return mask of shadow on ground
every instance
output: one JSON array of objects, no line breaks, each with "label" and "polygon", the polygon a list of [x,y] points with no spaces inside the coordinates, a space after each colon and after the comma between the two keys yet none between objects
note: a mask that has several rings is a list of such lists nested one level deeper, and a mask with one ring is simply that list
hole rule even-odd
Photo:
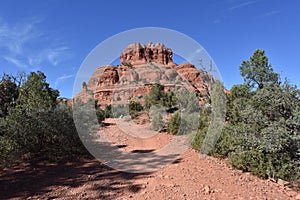
[{"label": "shadow on ground", "polygon": [[[133,184],[133,180],[148,174],[133,174],[117,171],[108,167],[93,159],[82,159],[78,161],[54,163],[47,163],[43,162],[36,164],[21,164],[3,170],[0,174],[0,188],[1,186],[0,195],[1,199],[16,198],[26,198],[32,196],[46,197],[50,199],[59,197],[76,198],[84,198],[84,195],[88,195],[92,192],[95,198],[104,199],[113,199],[119,196],[126,190],[137,192],[141,189],[140,185]],[[83,191],[83,193],[72,196],[69,192],[74,188],[78,188],[86,184],[89,184],[88,190],[94,190],[94,191]],[[59,193],[56,194],[50,191],[54,189],[58,189]]]},{"label": "shadow on ground", "polygon": [[[19,163],[6,168],[0,171],[0,199],[6,199],[15,198],[26,199],[30,197],[33,199],[52,199],[56,198],[79,199],[115,199],[123,195],[127,192],[135,193],[140,191],[144,185],[136,184],[137,180],[151,175],[151,173],[133,173],[123,172],[113,169],[93,158],[82,158],[80,159],[71,159],[54,163],[42,161],[34,163]],[[106,159],[115,161],[118,167],[123,168],[141,166],[152,169],[159,165],[166,163],[177,163],[181,160],[177,158],[179,154],[165,155],[159,155],[152,149],[147,150],[142,149],[134,150],[130,156],[121,151],[126,145],[112,147],[110,143],[102,142],[99,149],[99,142],[95,142],[94,137],[84,136],[80,139],[85,139],[91,150],[95,152],[95,155],[105,155]],[[113,125],[107,122],[106,126]]]},{"label": "shadow on ground", "polygon": [[[0,195],[1,199],[17,198],[24,199],[31,197],[39,199],[52,199],[56,198],[79,199],[85,198],[92,199],[115,199],[121,196],[125,193],[129,191],[134,193],[138,192],[142,189],[143,185],[135,184],[135,180],[148,176],[152,173],[133,173],[121,172],[106,166],[95,159],[90,158],[88,159],[80,159],[69,161],[62,161],[58,163],[41,162],[34,164],[17,164],[8,168],[3,169],[0,173]],[[160,157],[158,155],[157,161],[164,159],[170,159],[172,158]],[[147,151],[153,153],[152,150]],[[180,161],[180,159],[175,161],[176,162]]]}]

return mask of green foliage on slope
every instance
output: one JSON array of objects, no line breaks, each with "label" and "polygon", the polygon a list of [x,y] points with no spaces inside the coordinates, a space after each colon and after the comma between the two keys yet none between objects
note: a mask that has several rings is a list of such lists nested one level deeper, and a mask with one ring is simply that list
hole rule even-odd
[{"label": "green foliage on slope", "polygon": [[38,157],[48,159],[58,159],[72,155],[82,154],[86,152],[78,136],[73,120],[73,114],[70,107],[63,105],[58,105],[56,100],[59,94],[58,90],[53,90],[46,81],[46,76],[41,72],[33,72],[27,76],[27,80],[17,89],[19,94],[15,102],[15,106],[11,108],[6,116],[0,118],[0,124],[2,131],[0,137],[1,148],[0,149],[0,159],[2,163],[14,157],[19,157],[26,154],[31,158],[35,158]]},{"label": "green foliage on slope", "polygon": [[[300,92],[297,88],[286,81],[283,83],[279,83],[279,75],[274,72],[265,55],[263,50],[256,50],[248,62],[244,60],[240,68],[241,74],[245,79],[244,85],[234,85],[227,97],[226,124],[222,130],[218,140],[209,154],[221,157],[228,157],[231,164],[240,169],[247,171],[264,178],[269,178],[282,179],[292,181],[300,178]],[[202,127],[192,141],[193,146],[198,149],[202,149],[203,142],[208,133],[208,127],[211,123],[201,123]]]}]

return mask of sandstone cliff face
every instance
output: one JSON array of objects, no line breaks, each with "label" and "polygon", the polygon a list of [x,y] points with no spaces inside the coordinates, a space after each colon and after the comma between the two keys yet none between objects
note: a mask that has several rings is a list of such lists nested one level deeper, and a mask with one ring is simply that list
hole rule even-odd
[{"label": "sandstone cliff face", "polygon": [[198,69],[192,64],[188,63],[184,63],[177,66],[175,67],[176,71],[182,76],[188,80],[196,89],[197,92],[198,90],[201,94],[206,95],[208,94],[211,89],[211,86],[214,80],[213,81],[213,76],[204,71]]},{"label": "sandstone cliff face", "polygon": [[173,65],[173,61],[172,58],[173,54],[171,49],[164,46],[164,44],[160,43],[153,44],[152,42],[149,42],[147,46],[138,42],[133,44],[132,44],[125,48],[120,57],[120,63],[129,63],[129,62],[133,65],[145,64],[145,63],[149,62],[153,62],[160,63],[164,65]]},{"label": "sandstone cliff face", "polygon": [[130,99],[134,99],[136,101],[142,101],[143,96],[149,93],[154,84],[158,82],[165,86],[165,91],[172,91],[184,88],[194,92],[199,93],[203,96],[209,95],[213,81],[214,83],[213,77],[209,74],[196,68],[193,64],[185,63],[178,65],[173,62],[172,57],[173,54],[171,49],[166,47],[160,43],[154,44],[150,43],[147,45],[136,43],[128,46],[120,55],[120,66],[102,66],[95,70],[95,71],[86,85],[83,89],[75,98],[82,98],[86,99],[91,97],[98,101],[98,104],[104,107],[110,104],[127,104]]}]

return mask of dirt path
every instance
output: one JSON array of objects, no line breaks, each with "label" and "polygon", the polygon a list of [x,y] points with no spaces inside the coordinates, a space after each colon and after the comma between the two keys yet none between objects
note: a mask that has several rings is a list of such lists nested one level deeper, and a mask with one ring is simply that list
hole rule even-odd
[{"label": "dirt path", "polygon": [[[222,199],[226,200],[231,199],[295,199],[300,196],[294,191],[288,188],[267,180],[262,180],[247,173],[243,173],[228,166],[224,160],[219,159],[207,156],[201,158],[196,151],[189,149],[175,162],[159,170],[152,173],[136,174],[121,172],[110,168],[93,159],[85,159],[75,160],[71,162],[62,162],[57,164],[43,163],[39,163],[35,165],[24,164],[5,169],[0,172],[0,199],[120,199],[133,199],[137,200],[144,199],[153,199],[157,200],[164,199]],[[108,138],[125,151],[132,152],[137,151],[140,153],[144,151],[158,149],[170,142],[173,136],[161,133],[149,138],[140,139],[133,136],[124,135],[123,130],[118,129],[113,121],[107,121],[110,125],[104,128]]]}]

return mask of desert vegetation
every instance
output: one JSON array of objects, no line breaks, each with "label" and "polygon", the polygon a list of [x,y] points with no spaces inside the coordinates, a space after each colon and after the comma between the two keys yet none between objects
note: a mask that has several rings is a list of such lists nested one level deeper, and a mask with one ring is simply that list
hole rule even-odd
[{"label": "desert vegetation", "polygon": [[2,164],[15,160],[26,159],[33,160],[37,158],[49,160],[57,160],[68,157],[83,155],[87,153],[79,138],[73,121],[72,108],[65,104],[58,103],[57,99],[60,91],[52,89],[46,81],[46,76],[41,72],[33,72],[28,75],[22,74],[14,76],[3,74],[0,86],[1,112],[0,125],[1,129],[0,142],[0,159]]},{"label": "desert vegetation", "polygon": [[[252,173],[263,178],[282,179],[289,181],[294,181],[300,179],[300,128],[299,124],[300,120],[300,91],[293,85],[289,84],[287,80],[282,81],[277,73],[274,72],[263,50],[256,50],[249,60],[243,61],[240,67],[241,76],[244,76],[244,84],[234,85],[226,96],[226,123],[221,132],[220,136],[209,153],[211,155],[221,157],[228,157],[228,162],[235,167]],[[199,130],[192,141],[193,147],[199,150],[202,150],[204,140],[208,132],[208,128],[212,121],[215,117],[212,112],[204,108],[200,120]]]},{"label": "desert vegetation", "polygon": [[[105,109],[101,109],[93,99],[86,103],[78,101],[74,103],[73,108],[78,111],[74,116],[71,106],[58,102],[59,91],[52,89],[46,81],[46,76],[41,72],[33,72],[28,75],[20,74],[13,76],[5,74],[1,77],[0,86],[0,158],[2,165],[21,158],[30,160],[39,159],[57,160],[67,157],[88,155],[77,133],[78,128],[85,130],[92,130],[102,123],[105,118],[121,117],[128,112],[133,119],[137,118],[142,114],[152,112],[151,129],[157,131],[165,130],[172,135],[192,133],[191,142],[192,147],[204,153],[214,156],[228,159],[228,163],[237,168],[246,171],[263,178],[282,179],[288,181],[297,181],[300,177],[300,91],[286,80],[282,80],[279,74],[274,72],[263,50],[256,50],[249,60],[243,61],[240,67],[241,76],[244,77],[244,83],[232,87],[229,93],[225,94],[225,89],[222,82],[216,80],[205,105],[199,106],[199,95],[187,90],[181,90],[177,92],[165,92],[163,85],[156,83],[151,89],[149,94],[143,97],[144,103],[130,101],[128,106],[115,108],[109,104]],[[83,114],[89,109],[95,110],[95,117]],[[75,127],[74,120],[82,120],[82,127]],[[168,120],[164,119],[162,107],[165,111]],[[154,106],[158,109],[151,110]]]}]

